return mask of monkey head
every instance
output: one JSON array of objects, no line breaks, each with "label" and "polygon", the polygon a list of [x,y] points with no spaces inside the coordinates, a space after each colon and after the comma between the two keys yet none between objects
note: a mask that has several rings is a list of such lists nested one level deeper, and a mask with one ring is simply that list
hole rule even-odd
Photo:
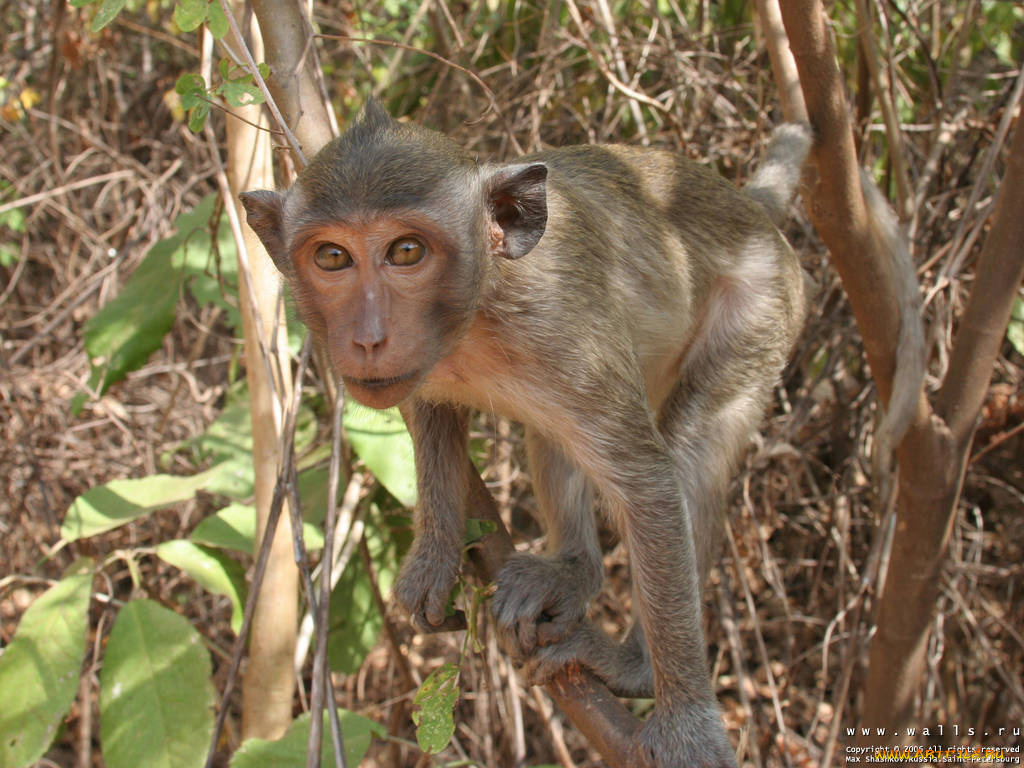
[{"label": "monkey head", "polygon": [[360,117],[343,135],[326,145],[299,175],[294,185],[285,192],[258,191],[241,194],[248,221],[291,287],[301,318],[324,345],[333,368],[356,400],[373,408],[387,408],[407,398],[468,328],[483,299],[497,259],[517,259],[528,253],[542,237],[547,223],[546,166],[538,162],[496,166],[478,165],[470,154],[439,133],[395,121],[377,104],[369,101]]}]

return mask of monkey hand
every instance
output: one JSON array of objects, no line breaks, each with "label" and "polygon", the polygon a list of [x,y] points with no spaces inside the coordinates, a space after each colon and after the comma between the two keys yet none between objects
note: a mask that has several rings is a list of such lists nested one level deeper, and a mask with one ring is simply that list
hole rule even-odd
[{"label": "monkey hand", "polygon": [[735,756],[723,727],[717,704],[713,701],[693,702],[682,706],[678,711],[670,711],[657,707],[637,733],[633,747],[635,756],[629,763],[640,768],[676,768],[683,766],[690,768],[736,768]]},{"label": "monkey hand", "polygon": [[499,635],[507,652],[518,661],[528,659],[540,648],[557,643],[568,637],[580,624],[584,617],[588,603],[600,588],[602,576],[600,560],[593,562],[585,556],[573,557],[564,556],[550,557],[517,552],[508,559],[497,576],[497,588],[492,607]]},{"label": "monkey hand", "polygon": [[404,559],[392,590],[396,600],[409,614],[414,625],[419,631],[428,633],[464,629],[466,625],[464,613],[450,609],[450,597],[458,576],[461,560],[461,551],[457,548],[452,549],[441,542],[422,536],[416,539]]}]

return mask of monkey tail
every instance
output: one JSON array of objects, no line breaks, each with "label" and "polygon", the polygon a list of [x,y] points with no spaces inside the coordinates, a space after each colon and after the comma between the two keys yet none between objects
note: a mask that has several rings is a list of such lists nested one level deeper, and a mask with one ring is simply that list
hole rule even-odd
[{"label": "monkey tail", "polygon": [[777,227],[787,219],[788,208],[800,181],[803,165],[812,143],[811,127],[805,123],[786,123],[775,128],[764,159],[754,176],[744,187],[744,191],[764,208]]},{"label": "monkey tail", "polygon": [[875,473],[880,482],[882,499],[887,499],[890,488],[890,467],[891,455],[904,436],[914,416],[927,366],[927,349],[920,315],[921,307],[920,289],[906,239],[894,213],[867,171],[860,169],[861,185],[870,223],[877,242],[889,258],[898,304],[900,322],[891,395],[884,415],[876,430],[872,461]]}]

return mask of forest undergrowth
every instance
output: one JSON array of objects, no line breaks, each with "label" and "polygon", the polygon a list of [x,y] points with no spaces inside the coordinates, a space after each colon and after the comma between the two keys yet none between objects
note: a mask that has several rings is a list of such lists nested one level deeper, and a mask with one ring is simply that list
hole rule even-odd
[{"label": "forest undergrowth", "polygon": [[[0,2],[0,201],[0,647],[9,642],[25,609],[75,557],[150,546],[183,536],[218,505],[207,494],[103,535],[58,548],[62,518],[75,498],[105,480],[164,472],[194,473],[194,465],[177,449],[215,421],[243,367],[240,345],[220,309],[183,291],[173,328],[146,364],[75,414],[72,401],[90,382],[82,327],[119,289],[150,248],[170,233],[174,220],[215,189],[215,165],[205,138],[190,131],[173,93],[179,75],[197,68],[201,54],[194,36],[177,33],[160,2],[128,12],[100,33],[91,33],[84,13],[64,3]],[[778,116],[770,67],[751,14],[730,4],[625,4],[607,17],[602,2],[583,5],[582,23],[561,25],[533,3],[406,3],[397,1],[316,7],[329,95],[343,125],[372,91],[396,114],[448,132],[483,158],[508,158],[546,146],[611,140],[673,147],[740,184],[748,177]],[[874,584],[862,582],[888,512],[872,488],[869,456],[878,403],[849,306],[825,250],[798,205],[786,231],[816,286],[804,332],[730,495],[725,549],[705,593],[709,656],[724,717],[745,764],[815,766],[828,742],[843,742],[856,721]],[[1017,108],[1023,20],[961,15],[972,3],[949,3],[940,20],[977,26],[965,34],[932,32],[936,3],[918,1],[886,7],[906,159],[917,197],[909,224],[931,346],[930,381],[940,379],[998,184],[984,170],[1002,112]],[[932,636],[919,724],[954,723],[977,732],[1024,720],[1024,308],[1000,355],[973,446]],[[598,765],[597,757],[539,689],[524,688],[486,626],[483,651],[466,659],[452,758],[482,765]],[[407,707],[416,682],[459,653],[459,636],[418,637],[393,608],[386,633],[353,674],[335,676],[341,705],[383,723],[392,734],[414,740]],[[539,532],[527,516],[533,504],[520,430],[485,413],[474,422],[473,443],[485,478],[522,547]],[[183,613],[208,644],[219,689],[232,642],[230,605],[154,555],[138,560],[148,596]],[[885,187],[892,178],[875,107],[857,91],[857,54],[845,6],[836,7],[840,52],[857,112],[860,155]],[[77,766],[97,733],[94,657],[89,657],[73,713],[44,765]],[[592,614],[612,632],[623,631],[631,603],[627,556],[610,529],[605,536],[607,582]],[[104,599],[92,601],[90,644],[103,644],[107,612],[134,589],[127,565],[111,569]],[[355,43],[332,35],[397,39],[431,49],[474,72],[494,93],[493,109],[481,88],[462,72],[408,50]],[[371,749],[367,764],[414,764],[406,745],[380,742]],[[329,442],[329,423],[322,421],[317,442]],[[1006,744],[994,735],[962,743]],[[312,373],[303,386],[316,392],[320,380]],[[950,61],[960,68],[947,90]]]}]

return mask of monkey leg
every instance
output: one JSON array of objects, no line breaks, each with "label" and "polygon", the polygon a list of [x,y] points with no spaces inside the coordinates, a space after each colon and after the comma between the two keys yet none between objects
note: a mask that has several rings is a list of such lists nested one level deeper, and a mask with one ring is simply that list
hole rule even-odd
[{"label": "monkey leg", "polygon": [[590,482],[559,448],[535,430],[528,429],[526,435],[527,450],[540,522],[547,532],[546,554],[518,553],[509,558],[497,577],[497,588],[492,607],[500,637],[508,653],[517,660],[526,660],[538,649],[566,639],[580,624],[590,601],[599,591],[604,575],[594,516],[594,496]]},{"label": "monkey leg", "polygon": [[[611,658],[597,658],[598,673],[620,691],[628,692],[631,674],[636,692],[646,692],[648,681],[653,689],[656,708],[635,737],[635,765],[645,768],[735,768],[735,758],[724,728],[709,677],[701,614],[700,558],[695,533],[696,506],[677,474],[674,453],[651,423],[652,434],[629,442],[633,454],[615,456],[620,471],[614,487],[600,488],[615,513],[629,550],[637,616],[648,649],[645,657],[639,635],[632,635],[633,643],[617,650]],[[584,661],[602,652],[600,640],[580,657]]]},{"label": "monkey leg", "polygon": [[416,462],[419,502],[414,514],[414,541],[405,557],[393,587],[393,593],[398,602],[410,615],[418,630],[429,632],[464,627],[464,617],[446,616],[449,598],[459,573],[463,549],[464,509],[468,492],[468,475],[471,465],[468,455],[468,411],[417,400],[402,406],[401,410],[413,440]]},{"label": "monkey leg", "polygon": [[654,686],[649,654],[643,636],[642,626],[638,623],[634,625],[623,642],[617,642],[589,621],[585,621],[567,638],[561,642],[539,649],[523,666],[523,677],[532,685],[544,685],[570,663],[578,663],[597,675],[615,695],[630,698],[650,698],[654,696]]},{"label": "monkey leg", "polygon": [[[769,249],[750,249],[743,265],[743,277],[724,279],[713,289],[703,326],[697,330],[680,371],[679,380],[657,414],[657,425],[674,467],[681,492],[683,518],[693,563],[680,585],[692,578],[692,605],[699,612],[702,587],[717,551],[728,483],[766,407],[790,345],[788,318],[797,313],[798,297],[771,286],[784,268]],[[643,559],[643,541],[655,530],[643,515],[625,520],[632,561],[640,615],[647,638],[654,676],[656,709],[637,736],[636,759],[639,766],[735,766],[735,762],[707,677],[704,646],[685,648],[678,643],[685,638],[662,630],[662,622],[672,624],[658,594],[657,574]],[[684,678],[698,673],[708,683],[702,692]],[[675,650],[680,660],[665,657]],[[689,638],[697,641],[697,630]]]}]

